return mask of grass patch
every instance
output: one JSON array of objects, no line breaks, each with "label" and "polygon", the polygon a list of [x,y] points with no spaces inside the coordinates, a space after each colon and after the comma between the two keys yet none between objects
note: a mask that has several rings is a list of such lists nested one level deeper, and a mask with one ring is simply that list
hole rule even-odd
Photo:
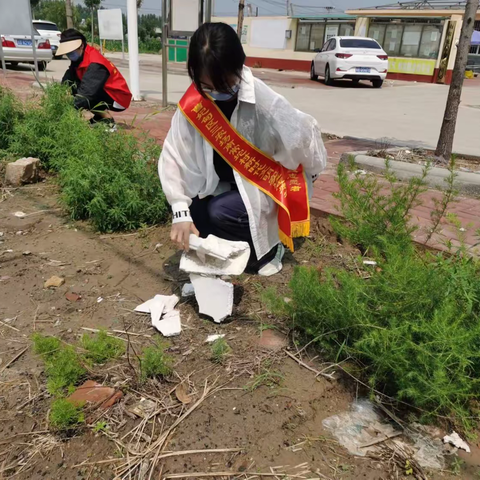
[{"label": "grass patch", "polygon": [[[340,199],[345,220],[332,220],[334,227],[339,234],[357,245],[378,263],[378,268],[368,270],[369,278],[365,279],[356,271],[328,268],[321,271],[305,267],[296,268],[290,284],[290,303],[283,302],[281,297],[266,293],[272,309],[290,319],[293,325],[315,341],[327,360],[336,362],[348,359],[360,374],[362,380],[372,387],[418,408],[423,416],[447,415],[454,424],[468,428],[472,426],[471,418],[478,413],[477,400],[480,394],[480,266],[479,260],[463,254],[464,247],[448,255],[440,253],[420,253],[411,240],[412,229],[408,222],[411,208],[419,203],[418,195],[425,189],[423,179],[417,179],[405,184],[397,184],[393,175],[387,172],[387,188],[371,176],[350,175],[344,166],[339,166]],[[445,195],[450,195],[454,177],[452,172]],[[441,208],[446,211],[445,204],[440,201]],[[437,223],[435,213],[431,219]]]},{"label": "grass patch", "polygon": [[172,358],[165,353],[165,346],[159,342],[154,345],[144,349],[140,367],[142,380],[146,380],[147,378],[164,377],[169,375],[172,371]]},{"label": "grass patch", "polygon": [[223,364],[227,355],[228,355],[231,350],[228,344],[224,338],[219,338],[213,342],[210,347],[211,355],[211,359],[214,363],[219,364]]},{"label": "grass patch", "polygon": [[261,373],[255,376],[250,383],[248,383],[245,387],[246,390],[252,392],[261,387],[265,386],[268,388],[275,388],[281,386],[284,379],[284,375],[279,372],[266,369]]},{"label": "grass patch", "polygon": [[95,363],[106,363],[108,360],[117,358],[125,352],[125,345],[123,341],[117,338],[109,336],[105,330],[102,330],[95,335],[85,334],[82,337],[81,343],[86,352],[85,357]]},{"label": "grass patch", "polygon": [[16,125],[23,117],[24,113],[22,104],[15,97],[12,92],[4,87],[0,86],[0,154],[3,158],[3,152],[8,150],[12,141],[14,129]]},{"label": "grass patch", "polygon": [[52,403],[49,416],[49,423],[55,430],[62,431],[73,429],[84,423],[85,419],[82,405],[74,405],[65,399],[59,398]]},{"label": "grass patch", "polygon": [[58,338],[54,337],[48,337],[35,333],[32,338],[33,341],[34,351],[37,355],[39,355],[45,360],[49,360],[53,358],[59,351],[62,347],[62,342]]},{"label": "grass patch", "polygon": [[[168,218],[169,210],[158,178],[157,165],[160,149],[153,139],[145,135],[137,137],[131,133],[121,130],[113,134],[109,132],[101,125],[91,126],[73,106],[73,99],[66,86],[50,83],[41,99],[28,102],[21,114],[11,121],[0,139],[8,154],[16,157],[31,156],[39,158],[44,168],[57,173],[62,192],[63,203],[74,220],[90,220],[96,229],[101,232],[123,231],[164,222]],[[12,105],[12,94],[0,95],[0,123],[3,109],[8,112],[16,107]]]}]

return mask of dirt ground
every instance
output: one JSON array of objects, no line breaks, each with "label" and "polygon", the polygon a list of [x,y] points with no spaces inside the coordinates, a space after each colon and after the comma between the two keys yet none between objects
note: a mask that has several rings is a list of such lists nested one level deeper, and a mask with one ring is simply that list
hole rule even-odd
[{"label": "dirt ground", "polygon": [[[136,352],[161,336],[150,327],[150,319],[132,312],[135,306],[157,294],[179,293],[186,277],[178,271],[179,256],[168,240],[168,228],[153,228],[131,235],[101,236],[92,232],[87,224],[73,223],[61,211],[54,182],[50,179],[41,184],[5,190],[0,205],[0,393],[0,478],[37,479],[187,478],[182,475],[204,472],[236,472],[277,473],[276,478],[371,479],[403,478],[402,471],[386,461],[350,456],[321,425],[324,418],[346,410],[357,395],[363,394],[357,385],[338,374],[331,380],[314,374],[287,356],[282,349],[274,351],[261,341],[268,331],[285,338],[293,353],[292,333],[286,325],[268,315],[258,295],[267,286],[277,286],[282,292],[296,264],[320,266],[335,263],[354,269],[356,251],[337,244],[326,219],[317,219],[314,236],[293,255],[287,255],[283,273],[268,280],[246,275],[236,278],[237,302],[233,317],[220,326],[198,315],[195,301],[180,301],[183,329],[181,335],[168,340],[168,350],[174,361],[174,374],[166,381],[153,381],[144,385],[138,384],[126,358],[91,371],[89,378],[119,388],[125,394],[121,402],[106,412],[96,410],[86,415],[89,425],[70,435],[49,434],[47,418],[51,399],[46,390],[42,361],[32,352],[30,338],[34,332],[55,336],[70,344],[75,344],[87,328],[104,328],[129,342]],[[150,458],[146,452],[164,432],[168,433],[162,453],[212,449],[241,449],[235,452],[181,454],[159,460],[152,477],[142,476],[141,468],[128,477],[128,463],[139,458]],[[212,364],[210,348],[204,339],[212,333],[224,333],[231,351],[222,365]],[[143,397],[155,401],[161,413],[144,423],[127,411]],[[193,401],[186,406],[177,400],[174,389],[182,381]],[[57,289],[43,289],[44,281],[53,275],[64,276],[66,283]],[[319,359],[309,360],[308,353],[302,352],[303,360],[318,371],[323,368]],[[475,478],[478,468],[472,465],[462,469],[462,478]],[[92,426],[101,419],[109,425],[106,431],[95,433]],[[64,296],[71,291],[82,297],[72,303]],[[437,472],[427,478],[450,478],[447,472]],[[125,436],[141,423],[142,434]],[[13,216],[18,210],[30,215],[23,219]],[[167,430],[179,417],[180,422],[174,431]],[[131,452],[143,452],[144,456],[135,457]],[[128,336],[114,330],[130,331]],[[198,400],[198,406],[185,415]]]}]

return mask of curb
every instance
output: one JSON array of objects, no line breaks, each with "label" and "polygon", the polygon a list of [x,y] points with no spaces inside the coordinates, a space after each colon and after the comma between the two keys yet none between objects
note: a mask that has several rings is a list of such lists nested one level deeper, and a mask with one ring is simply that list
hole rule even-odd
[{"label": "curb", "polygon": [[[345,164],[349,163],[351,156],[360,168],[375,173],[383,174],[386,170],[385,159],[370,156],[363,152],[352,152],[342,154],[340,162]],[[456,172],[455,187],[463,194],[476,197],[480,197],[480,174],[464,172]],[[424,167],[414,164],[392,160],[389,161],[390,168],[395,174],[399,180],[409,181],[412,178],[421,177]],[[436,167],[432,167],[428,173],[425,180],[428,186],[440,190],[445,189],[446,185],[445,182],[450,174],[448,170]]]}]

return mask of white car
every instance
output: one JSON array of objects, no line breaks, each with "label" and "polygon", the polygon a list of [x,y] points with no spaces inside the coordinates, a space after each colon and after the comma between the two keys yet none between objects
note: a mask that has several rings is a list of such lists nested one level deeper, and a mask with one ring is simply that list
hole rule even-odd
[{"label": "white car", "polygon": [[[34,64],[34,57],[33,53],[32,40],[31,36],[19,35],[1,35],[1,40],[6,63],[16,66],[20,63]],[[39,69],[44,70],[46,69],[48,64],[52,59],[52,52],[49,40],[38,35],[34,35]]]},{"label": "white car", "polygon": [[33,24],[38,33],[43,37],[48,39],[51,45],[52,53],[55,55],[60,43],[60,37],[61,33],[56,24],[52,22],[48,21],[40,20],[33,20]]},{"label": "white car", "polygon": [[356,83],[362,80],[370,80],[374,88],[381,88],[388,71],[388,56],[376,40],[364,37],[342,37],[336,36],[329,39],[315,57],[311,65],[311,80],[317,80],[319,75],[324,77],[326,85],[331,85],[335,79],[349,79]]}]

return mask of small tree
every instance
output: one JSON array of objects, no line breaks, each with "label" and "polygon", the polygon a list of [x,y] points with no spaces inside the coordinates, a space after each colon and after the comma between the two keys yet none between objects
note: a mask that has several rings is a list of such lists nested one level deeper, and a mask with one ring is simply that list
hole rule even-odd
[{"label": "small tree", "polygon": [[476,14],[479,4],[479,0],[467,0],[455,62],[443,120],[440,134],[435,154],[438,157],[445,163],[449,161],[452,154],[454,136],[465,72],[468,58],[468,54],[472,36]]}]

